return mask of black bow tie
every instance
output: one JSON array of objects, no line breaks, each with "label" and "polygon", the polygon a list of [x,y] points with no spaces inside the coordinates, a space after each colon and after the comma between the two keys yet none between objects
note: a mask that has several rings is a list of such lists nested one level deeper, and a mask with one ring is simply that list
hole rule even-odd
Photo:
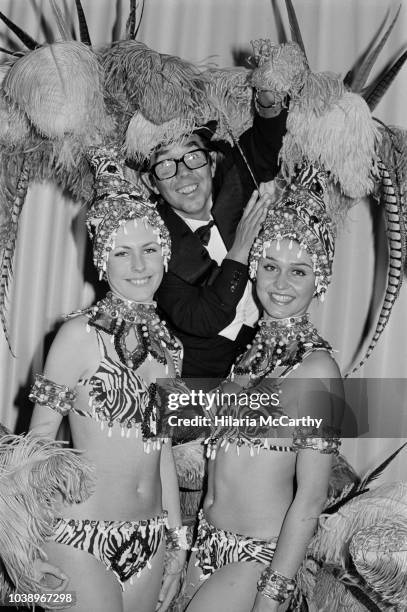
[{"label": "black bow tie", "polygon": [[200,227],[194,232],[196,236],[200,239],[201,243],[205,246],[207,246],[209,242],[211,233],[211,228],[215,225],[215,221],[214,220],[210,220],[206,225]]}]

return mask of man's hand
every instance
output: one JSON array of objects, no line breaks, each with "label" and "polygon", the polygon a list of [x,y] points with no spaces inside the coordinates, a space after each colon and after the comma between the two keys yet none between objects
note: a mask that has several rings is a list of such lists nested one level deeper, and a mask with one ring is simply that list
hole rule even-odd
[{"label": "man's hand", "polygon": [[271,202],[271,195],[265,191],[261,197],[256,189],[252,195],[245,209],[237,228],[234,242],[226,257],[241,263],[247,265],[249,253],[253,243],[260,230],[262,224],[266,217],[267,209]]},{"label": "man's hand", "polygon": [[283,107],[285,100],[286,94],[273,91],[265,90],[256,90],[255,95],[255,103],[256,109],[259,115],[264,118],[270,118],[278,115],[281,111]]}]

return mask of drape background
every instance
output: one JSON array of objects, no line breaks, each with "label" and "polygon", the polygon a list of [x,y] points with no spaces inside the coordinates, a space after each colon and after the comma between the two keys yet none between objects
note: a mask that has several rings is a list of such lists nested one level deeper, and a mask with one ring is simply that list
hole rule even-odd
[{"label": "drape background", "polygon": [[[10,428],[21,431],[28,425],[30,407],[26,400],[33,373],[41,370],[48,337],[63,314],[90,304],[95,296],[84,269],[86,246],[83,207],[69,200],[53,186],[41,184],[30,187],[20,224],[8,313],[9,326],[15,358],[9,353],[4,337],[0,331],[0,420]],[[250,52],[250,39],[268,38],[281,43],[283,31],[289,36],[284,0],[146,0],[138,39],[159,51],[176,54],[194,61],[213,62],[221,66],[233,65],[235,59]],[[383,290],[386,266],[383,226],[376,204],[364,201],[353,208],[338,241],[334,267],[334,279],[325,302],[313,308],[313,318],[321,332],[337,351],[336,356],[342,370],[346,371],[363,341],[362,333],[372,302],[378,315],[377,290]],[[377,35],[387,13],[394,15],[398,5],[402,6],[398,22],[373,72],[374,77],[407,43],[407,0],[293,0],[311,67],[315,71],[329,70],[345,74]],[[369,361],[355,376],[378,379],[407,379],[407,282],[394,308],[392,318]],[[343,450],[349,461],[361,472],[372,467],[407,439],[407,394],[401,392],[398,400],[399,438],[389,437],[344,440]],[[100,44],[111,40],[113,30],[124,29],[128,8],[127,0],[82,0],[93,44]],[[40,41],[44,40],[39,18],[40,12],[48,16],[50,23],[55,24],[48,0],[0,0],[0,10]],[[407,128],[407,68],[406,64],[374,113],[382,121]],[[386,380],[387,386],[380,387],[369,400],[377,431],[385,431],[389,418],[386,393],[392,381]],[[386,470],[384,480],[407,479],[407,461],[405,452]],[[75,21],[74,1],[56,0],[63,10],[69,10]],[[0,25],[1,46],[8,47],[6,26]]]}]

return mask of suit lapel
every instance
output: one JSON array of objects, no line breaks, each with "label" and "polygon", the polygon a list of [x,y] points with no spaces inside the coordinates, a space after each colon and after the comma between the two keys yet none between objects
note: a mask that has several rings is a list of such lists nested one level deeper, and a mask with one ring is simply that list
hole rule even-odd
[{"label": "suit lapel", "polygon": [[242,196],[243,198],[241,183],[239,179],[237,167],[233,167],[223,176],[223,182],[218,192],[215,196],[215,204],[212,210],[212,213],[226,247],[228,251],[233,244],[235,236],[236,228],[240,220],[242,213]]}]

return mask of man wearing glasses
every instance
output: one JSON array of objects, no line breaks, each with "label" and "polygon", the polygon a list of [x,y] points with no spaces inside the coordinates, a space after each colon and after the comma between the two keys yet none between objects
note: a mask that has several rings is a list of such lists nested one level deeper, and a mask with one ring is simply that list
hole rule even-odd
[{"label": "man wearing glasses", "polygon": [[237,356],[253,338],[259,314],[248,278],[247,262],[250,249],[264,219],[270,196],[252,192],[255,186],[251,171],[258,183],[273,180],[278,170],[278,154],[285,129],[286,112],[281,112],[281,106],[268,99],[268,92],[259,92],[257,99],[257,112],[252,127],[239,139],[245,160],[237,148],[223,143],[221,151],[216,151],[211,142],[211,127],[200,128],[180,143],[158,148],[150,158],[148,179],[151,188],[159,198],[158,209],[171,234],[172,252],[169,268],[156,295],[160,309],[184,346],[183,377],[225,377]]}]

